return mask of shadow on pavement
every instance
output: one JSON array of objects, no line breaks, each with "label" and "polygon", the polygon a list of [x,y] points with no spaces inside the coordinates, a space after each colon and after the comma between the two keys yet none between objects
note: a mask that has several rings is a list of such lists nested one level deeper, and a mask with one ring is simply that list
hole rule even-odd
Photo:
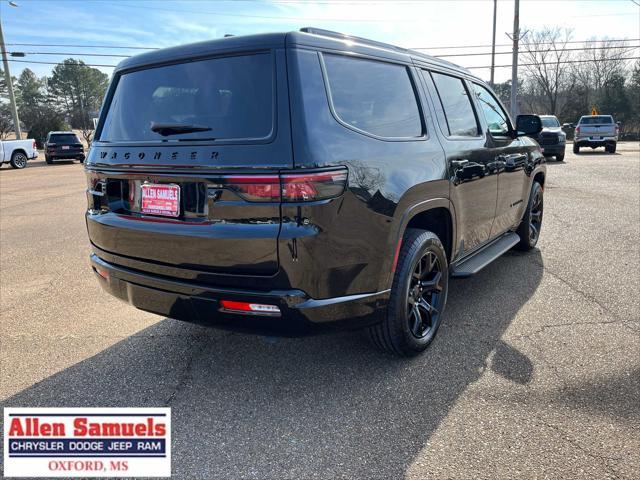
[{"label": "shadow on pavement", "polygon": [[490,367],[504,377],[518,384],[528,383],[533,373],[532,361],[500,339],[524,303],[534,294],[542,278],[542,261],[538,249],[528,253],[508,253],[471,279],[451,282],[447,313],[437,339],[425,354],[415,359],[397,359],[377,352],[357,333],[290,339],[231,334],[167,319],[81,362],[38,383],[3,402],[3,406],[172,406],[173,428],[173,478],[401,478],[466,388],[484,374],[490,353],[495,350]]}]

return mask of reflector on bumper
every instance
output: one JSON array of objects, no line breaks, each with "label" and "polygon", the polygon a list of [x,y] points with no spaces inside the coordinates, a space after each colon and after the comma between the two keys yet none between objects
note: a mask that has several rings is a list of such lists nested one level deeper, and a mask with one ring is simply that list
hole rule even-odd
[{"label": "reflector on bumper", "polygon": [[246,313],[262,315],[272,315],[279,316],[281,312],[278,306],[266,304],[262,304],[225,300],[221,300],[220,303],[222,311],[233,313]]}]

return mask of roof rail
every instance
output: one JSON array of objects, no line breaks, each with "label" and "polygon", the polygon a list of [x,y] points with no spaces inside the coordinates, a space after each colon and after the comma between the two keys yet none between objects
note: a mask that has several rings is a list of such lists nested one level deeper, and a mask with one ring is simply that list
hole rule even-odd
[{"label": "roof rail", "polygon": [[337,39],[354,41],[366,45],[374,46],[394,50],[400,52],[407,53],[407,49],[390,44],[385,43],[350,35],[345,34],[338,32],[312,27],[305,27],[300,29],[301,32],[323,36]]}]

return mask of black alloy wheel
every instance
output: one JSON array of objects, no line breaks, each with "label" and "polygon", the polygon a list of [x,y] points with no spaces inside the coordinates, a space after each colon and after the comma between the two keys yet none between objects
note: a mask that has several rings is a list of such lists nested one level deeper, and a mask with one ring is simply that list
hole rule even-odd
[{"label": "black alloy wheel", "polygon": [[520,241],[516,247],[521,250],[529,250],[535,247],[539,239],[542,226],[544,201],[543,203],[543,190],[541,185],[536,181],[534,181],[531,190],[529,201],[521,222],[516,232],[520,236]]},{"label": "black alloy wheel", "polygon": [[381,322],[369,327],[367,331],[371,342],[380,349],[395,355],[407,357],[418,355],[427,348],[434,338],[440,326],[446,303],[449,276],[448,271],[447,254],[438,236],[432,232],[420,229],[408,228],[404,234],[391,287],[386,314]]},{"label": "black alloy wheel", "polygon": [[423,338],[429,335],[432,330],[437,328],[440,320],[440,316],[443,273],[442,267],[435,253],[428,250],[417,262],[409,280],[407,296],[407,319],[411,333],[417,338]]},{"label": "black alloy wheel", "polygon": [[542,224],[543,208],[543,198],[541,189],[537,189],[531,193],[535,193],[530,207],[529,222],[529,235],[530,243],[535,245],[539,237]]}]

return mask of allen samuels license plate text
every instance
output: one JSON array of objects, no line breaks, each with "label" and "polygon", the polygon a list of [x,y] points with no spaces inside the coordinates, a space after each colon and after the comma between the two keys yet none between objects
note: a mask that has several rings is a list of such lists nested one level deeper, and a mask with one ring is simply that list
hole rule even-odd
[{"label": "allen samuels license plate text", "polygon": [[4,408],[4,477],[169,477],[171,473],[171,408]]}]

